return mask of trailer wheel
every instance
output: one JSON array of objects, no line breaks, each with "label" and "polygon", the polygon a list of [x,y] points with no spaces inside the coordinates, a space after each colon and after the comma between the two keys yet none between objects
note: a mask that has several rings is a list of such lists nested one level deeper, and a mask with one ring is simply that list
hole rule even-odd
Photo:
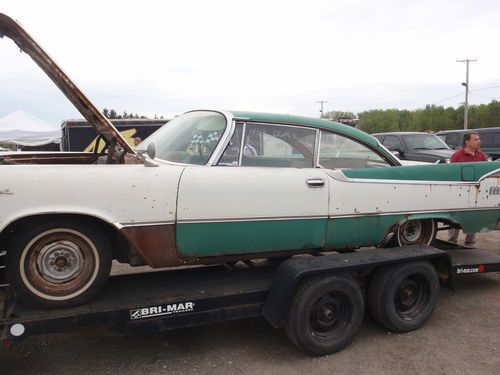
[{"label": "trailer wheel", "polygon": [[415,262],[399,265],[395,265],[381,268],[376,271],[370,283],[368,293],[368,303],[369,309],[375,319],[387,329],[393,332],[407,332],[419,328],[433,312],[439,297],[439,279],[433,266],[426,262]]},{"label": "trailer wheel", "polygon": [[297,288],[289,310],[285,325],[285,332],[292,342],[300,349],[312,355],[322,355],[334,353],[346,347],[351,341],[359,329],[364,315],[364,299],[358,283],[348,275],[340,274],[338,275],[323,275],[306,280]]},{"label": "trailer wheel", "polygon": [[29,227],[21,228],[11,242],[7,252],[6,267],[7,277],[16,296],[26,304],[33,305],[44,308],[57,308],[73,306],[87,302],[102,288],[109,274],[111,266],[111,251],[107,240],[100,230],[95,226],[74,221],[57,219]]},{"label": "trailer wheel", "polygon": [[427,219],[421,220],[417,219],[415,220],[410,220],[405,222],[398,227],[396,235],[397,240],[399,247],[405,246],[421,244],[429,245],[435,238],[436,234],[436,225],[433,219]]}]

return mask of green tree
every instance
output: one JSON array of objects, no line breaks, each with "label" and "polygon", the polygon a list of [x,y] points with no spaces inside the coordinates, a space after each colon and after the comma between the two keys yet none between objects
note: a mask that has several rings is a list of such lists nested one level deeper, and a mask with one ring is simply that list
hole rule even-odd
[{"label": "green tree", "polygon": [[148,117],[146,116],[137,114],[137,113],[133,114],[132,112],[128,113],[127,111],[123,111],[123,114],[119,115],[117,111],[113,109],[103,108],[102,112],[105,117],[109,119],[147,119]]},{"label": "green tree", "polygon": [[322,117],[323,118],[328,119],[334,121],[338,121],[341,119],[356,119],[357,117],[353,112],[335,111],[329,111],[331,112],[324,113]]}]

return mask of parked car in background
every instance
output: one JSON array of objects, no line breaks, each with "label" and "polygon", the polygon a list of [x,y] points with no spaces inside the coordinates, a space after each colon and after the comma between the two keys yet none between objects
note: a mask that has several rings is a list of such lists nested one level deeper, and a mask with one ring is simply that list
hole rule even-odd
[{"label": "parked car in background", "polygon": [[463,144],[465,134],[469,132],[477,132],[481,139],[481,150],[494,160],[499,159],[500,157],[500,127],[492,127],[488,128],[467,129],[437,131],[435,134],[439,137],[451,148],[455,150],[460,148]]},{"label": "parked car in background", "polygon": [[377,139],[389,150],[397,153],[396,155],[399,159],[404,160],[416,161],[432,163],[448,163],[453,152],[442,139],[433,134],[421,132],[389,132],[387,133],[381,133],[371,134]]}]

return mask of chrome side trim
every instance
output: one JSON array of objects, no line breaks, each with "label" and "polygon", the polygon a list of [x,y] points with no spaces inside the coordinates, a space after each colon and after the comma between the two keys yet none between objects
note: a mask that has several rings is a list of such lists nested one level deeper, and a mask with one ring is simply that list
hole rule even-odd
[{"label": "chrome side trim", "polygon": [[210,112],[216,112],[222,114],[226,119],[227,124],[224,133],[223,133],[219,142],[213,152],[206,165],[209,166],[217,165],[218,162],[222,156],[224,151],[229,143],[233,133],[235,129],[235,124],[233,116],[230,112],[224,111],[212,111]]},{"label": "chrome side trim", "polygon": [[188,219],[180,220],[176,223],[181,224],[208,223],[233,222],[269,221],[286,220],[305,220],[328,219],[355,218],[362,216],[374,216],[372,217],[380,216],[403,215],[407,215],[429,213],[467,212],[470,211],[483,211],[495,209],[497,207],[489,207],[491,208],[455,209],[448,209],[445,211],[437,209],[435,210],[425,210],[403,211],[394,211],[382,213],[378,212],[361,212],[358,214],[324,215],[297,216],[269,217],[235,218],[200,219]]},{"label": "chrome side trim", "polygon": [[175,224],[175,220],[170,220],[168,221],[164,221],[144,222],[139,222],[119,223],[118,222],[112,223],[119,229],[121,229],[127,227],[148,226],[168,225],[172,225]]},{"label": "chrome side trim", "polygon": [[483,180],[490,177],[496,177],[500,178],[500,168],[497,169],[492,171],[482,176],[478,181],[479,184],[482,180]]},{"label": "chrome side trim", "polygon": [[228,218],[206,219],[188,219],[180,220],[176,223],[181,224],[208,223],[231,222],[239,222],[262,221],[270,221],[285,220],[289,221],[294,220],[307,220],[324,219],[328,219],[328,215],[311,215],[309,216],[294,216],[272,217],[263,217],[241,218]]},{"label": "chrome side trim", "polygon": [[443,209],[427,210],[400,211],[393,211],[381,213],[379,212],[361,212],[358,214],[351,214],[329,215],[329,219],[344,218],[351,218],[363,216],[379,216],[402,215],[407,215],[427,213],[443,213],[456,212],[479,211],[493,210],[497,209],[496,205],[491,207],[475,208],[448,209],[443,211]]},{"label": "chrome side trim", "polygon": [[315,147],[314,152],[314,163],[313,167],[319,168],[321,167],[319,162],[320,160],[320,153],[321,135],[321,131],[318,129],[316,129]]},{"label": "chrome side trim", "polygon": [[352,183],[363,183],[382,184],[405,185],[443,185],[466,186],[474,186],[479,184],[479,182],[473,181],[442,181],[420,180],[400,180],[378,179],[354,178],[350,178],[344,175],[340,169],[333,170],[329,170],[325,169],[326,173],[333,179],[341,182]]},{"label": "chrome side trim", "polygon": [[473,181],[475,182],[467,181],[441,181],[419,180],[390,180],[368,179],[352,179],[348,182],[359,183],[368,183],[385,184],[408,185],[441,185],[466,186],[470,186],[479,185],[479,182]]},{"label": "chrome side trim", "polygon": [[243,124],[242,135],[242,137],[240,143],[240,150],[238,160],[238,166],[242,167],[242,160],[244,149],[245,143],[244,145],[246,133],[246,127],[247,123],[245,121]]},{"label": "chrome side trim", "polygon": [[491,177],[500,177],[495,175],[500,173],[500,168],[483,175],[478,181],[444,181],[422,180],[400,180],[378,179],[349,178],[343,174],[342,170],[337,169],[335,170],[326,170],[325,168],[326,173],[334,179],[339,181],[353,183],[374,183],[381,184],[422,185],[454,185],[459,186],[463,185],[467,186],[471,186],[480,184],[484,179]]}]

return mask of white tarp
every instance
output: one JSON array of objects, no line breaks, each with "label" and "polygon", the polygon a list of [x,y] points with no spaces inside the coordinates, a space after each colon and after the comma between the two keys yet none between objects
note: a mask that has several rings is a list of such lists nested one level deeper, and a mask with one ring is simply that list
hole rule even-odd
[{"label": "white tarp", "polygon": [[4,117],[0,118],[0,143],[4,144],[8,144],[28,146],[39,146],[51,143],[60,143],[62,133],[60,128],[51,125],[23,111],[18,110]]}]

